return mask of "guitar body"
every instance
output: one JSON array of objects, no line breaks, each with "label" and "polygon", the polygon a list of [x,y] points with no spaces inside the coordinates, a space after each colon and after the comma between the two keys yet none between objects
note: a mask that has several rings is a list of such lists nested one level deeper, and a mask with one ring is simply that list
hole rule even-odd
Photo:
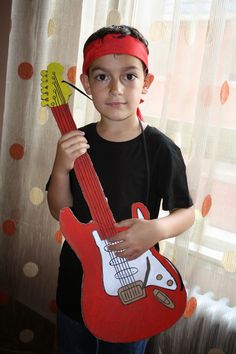
[{"label": "guitar body", "polygon": [[[131,342],[150,337],[167,329],[175,323],[183,314],[186,304],[186,292],[179,273],[169,260],[162,256],[153,248],[149,250],[135,260],[128,261],[124,258],[119,257],[113,252],[109,251],[109,238],[124,230],[116,228],[114,218],[91,160],[89,154],[85,153],[74,161],[74,170],[90,212],[92,220],[89,224],[83,224],[77,219],[69,208],[62,209],[60,216],[60,222],[62,233],[80,260],[83,268],[82,301],[82,312],[84,321],[89,330],[98,338],[110,342]],[[41,105],[50,107],[60,130],[62,134],[77,129],[67,103],[71,91],[62,79],[63,67],[60,63],[50,63],[46,69],[41,72]],[[133,203],[132,208],[132,217],[149,219],[149,213],[146,207],[140,203]]]},{"label": "guitar body", "polygon": [[[176,322],[184,312],[186,304],[186,293],[180,277],[170,262],[153,248],[135,260],[127,262],[107,250],[108,240],[101,240],[99,236],[99,228],[96,222],[86,224],[80,223],[69,208],[61,210],[60,221],[61,229],[66,239],[81,261],[84,274],[82,288],[82,312],[84,321],[87,327],[97,338],[111,342],[131,342],[150,337],[168,328]],[[132,217],[143,216],[147,217],[149,211],[140,203],[136,203],[132,206],[133,212]],[[122,275],[124,280],[120,283]]]}]

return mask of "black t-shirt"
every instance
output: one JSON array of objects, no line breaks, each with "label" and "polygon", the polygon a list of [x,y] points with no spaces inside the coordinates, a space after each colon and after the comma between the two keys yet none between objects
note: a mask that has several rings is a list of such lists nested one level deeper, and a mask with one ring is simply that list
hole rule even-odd
[{"label": "black t-shirt", "polygon": [[[110,142],[100,137],[96,130],[96,123],[92,123],[80,129],[84,131],[90,146],[88,151],[106,196],[114,217],[117,222],[131,217],[131,205],[135,202],[142,202],[148,207],[151,219],[158,217],[161,200],[163,201],[162,206],[164,210],[172,210],[178,208],[187,208],[193,204],[188,190],[185,165],[179,148],[166,136],[154,127],[147,126],[144,131],[145,137],[144,141],[142,134],[131,140],[124,142]],[[57,305],[62,311],[75,320],[82,321],[80,302],[81,302],[81,285],[83,273],[80,261],[65,240],[61,251],[57,293]],[[73,205],[72,209],[76,217],[82,222],[86,223],[91,220],[89,209],[85,201],[73,170],[70,174],[71,189],[73,197]],[[147,199],[147,190],[150,191]]]}]

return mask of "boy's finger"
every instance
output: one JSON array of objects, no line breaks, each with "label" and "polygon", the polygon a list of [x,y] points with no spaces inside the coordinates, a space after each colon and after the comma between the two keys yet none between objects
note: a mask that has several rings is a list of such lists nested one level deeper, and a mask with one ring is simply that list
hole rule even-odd
[{"label": "boy's finger", "polygon": [[133,225],[134,221],[134,219],[126,219],[124,220],[123,220],[115,224],[116,227],[128,227],[132,225]]},{"label": "boy's finger", "polygon": [[69,139],[73,137],[79,136],[83,136],[86,134],[82,131],[78,130],[74,130],[72,131],[71,131],[62,135],[60,139],[60,141],[64,141]]},{"label": "boy's finger", "polygon": [[109,243],[108,248],[110,251],[119,252],[123,252],[125,249],[126,245],[124,241],[122,239],[121,241],[117,241],[113,243]]}]

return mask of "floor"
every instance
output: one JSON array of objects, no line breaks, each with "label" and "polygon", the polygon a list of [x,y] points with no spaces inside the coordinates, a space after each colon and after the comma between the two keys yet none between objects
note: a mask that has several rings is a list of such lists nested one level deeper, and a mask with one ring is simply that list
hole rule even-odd
[{"label": "floor", "polygon": [[[12,300],[7,306],[0,306],[0,354],[56,354],[55,345],[55,326],[49,321],[45,319],[30,309],[20,303]],[[153,337],[149,342],[145,354],[157,354],[156,340]]]},{"label": "floor", "polygon": [[52,323],[25,306],[15,301],[11,301],[7,306],[0,306],[0,354],[40,354],[55,354],[55,327]]}]

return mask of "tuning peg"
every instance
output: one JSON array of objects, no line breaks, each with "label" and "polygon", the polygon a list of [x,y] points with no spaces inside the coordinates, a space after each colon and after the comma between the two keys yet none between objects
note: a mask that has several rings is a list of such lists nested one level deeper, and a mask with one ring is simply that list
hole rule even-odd
[{"label": "tuning peg", "polygon": [[48,97],[48,90],[46,88],[42,88],[41,91],[42,94],[47,94]]},{"label": "tuning peg", "polygon": [[48,102],[44,100],[41,100],[41,106],[44,107],[48,105]]},{"label": "tuning peg", "polygon": [[42,92],[41,99],[42,100],[48,101],[49,97],[48,99],[48,93],[45,93],[41,91]]},{"label": "tuning peg", "polygon": [[42,76],[41,80],[41,84],[43,82],[48,82],[48,77],[44,76]]},{"label": "tuning peg", "polygon": [[44,77],[48,76],[48,71],[46,70],[42,70],[40,73],[42,77]]},{"label": "tuning peg", "polygon": [[42,83],[41,81],[41,87],[44,88],[48,88],[48,82],[47,81],[43,81]]}]

